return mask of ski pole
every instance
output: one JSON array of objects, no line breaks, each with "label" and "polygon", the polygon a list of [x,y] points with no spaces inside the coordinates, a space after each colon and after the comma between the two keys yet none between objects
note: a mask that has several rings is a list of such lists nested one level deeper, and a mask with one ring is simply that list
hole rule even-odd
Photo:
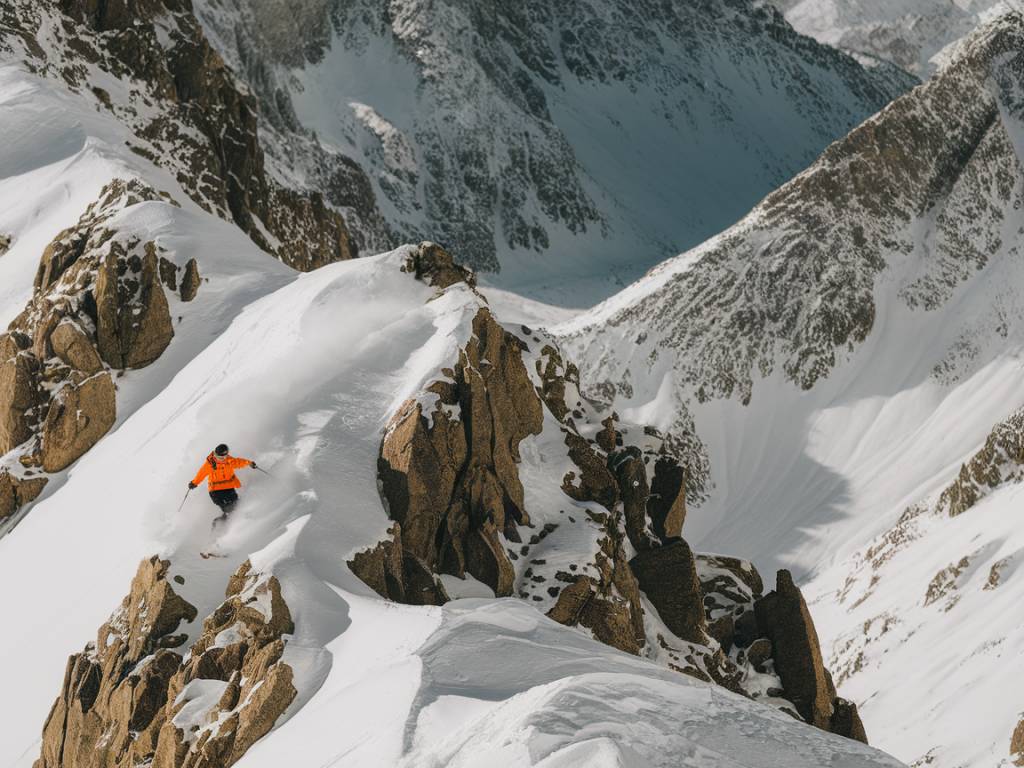
[{"label": "ski pole", "polygon": [[187,500],[188,496],[193,488],[189,488],[186,492],[185,496],[178,509],[178,513],[180,513],[181,509],[183,508],[184,504]]},{"label": "ski pole", "polygon": [[265,470],[258,466],[253,466],[253,468],[257,470],[270,477],[273,477],[273,475]]}]

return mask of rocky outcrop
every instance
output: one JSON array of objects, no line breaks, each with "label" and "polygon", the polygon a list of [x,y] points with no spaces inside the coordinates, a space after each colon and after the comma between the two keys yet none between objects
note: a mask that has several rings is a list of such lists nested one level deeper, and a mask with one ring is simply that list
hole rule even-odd
[{"label": "rocky outcrop", "polygon": [[379,464],[382,491],[390,516],[401,525],[401,545],[432,570],[460,576],[469,573],[501,595],[512,595],[514,573],[498,536],[517,539],[516,526],[529,523],[517,469],[519,443],[527,436],[541,432],[542,410],[522,360],[520,341],[500,327],[486,308],[481,308],[473,322],[473,337],[461,353],[448,381],[438,381],[427,388],[428,400],[409,400],[392,419],[382,441]]},{"label": "rocky outcrop", "polygon": [[168,346],[174,335],[167,300],[159,278],[156,245],[146,242],[142,254],[129,254],[130,242],[127,246],[113,241],[108,253],[99,264],[95,287],[96,323],[99,352],[104,361],[113,368],[142,368],[154,362]]},{"label": "rocky outcrop", "polygon": [[963,464],[957,477],[941,494],[936,507],[939,512],[945,512],[952,517],[966,512],[994,489],[1005,483],[1018,481],[1024,478],[1024,410],[1018,410],[993,428],[982,447],[970,460]]},{"label": "rocky outcrop", "polygon": [[285,639],[295,629],[276,578],[254,573],[247,561],[229,581],[226,600],[204,621],[202,632],[183,656],[190,632],[181,630],[196,619],[196,609],[176,594],[168,580],[170,562],[154,557],[141,563],[127,597],[82,653],[70,657],[62,689],[44,725],[41,754],[35,768],[126,768],[142,764],[168,768],[232,765],[271,728],[295,696],[291,667],[282,661]]},{"label": "rocky outcrop", "polygon": [[388,532],[390,538],[381,542],[372,549],[357,553],[349,564],[351,570],[380,595],[397,602],[414,605],[443,605],[449,598],[441,583],[426,564],[402,544],[401,525],[395,521]]},{"label": "rocky outcrop", "polygon": [[450,254],[437,244],[429,242],[424,242],[411,251],[402,270],[410,273],[417,279],[441,290],[462,282],[472,288],[476,286],[476,278],[472,271],[454,262]]},{"label": "rocky outcrop", "polygon": [[581,626],[591,631],[598,640],[629,653],[640,654],[647,640],[644,624],[644,614],[639,582],[626,558],[619,516],[610,513],[593,515],[602,533],[598,540],[596,552],[580,564],[589,574],[579,576],[559,592],[554,606],[546,612],[549,617],[568,626]]},{"label": "rocky outcrop", "polygon": [[682,639],[695,643],[706,643],[706,623],[700,583],[697,577],[694,558],[689,546],[681,538],[670,544],[638,553],[630,562],[630,566],[637,577],[641,588],[656,608],[661,619],[674,634]]},{"label": "rocky outcrop", "polygon": [[792,702],[803,719],[817,727],[868,742],[855,705],[838,697],[830,675],[824,666],[818,637],[804,598],[794,583],[788,570],[780,570],[777,575],[776,589],[757,601],[754,606],[758,631],[770,640],[775,671],[781,680],[786,698]]},{"label": "rocky outcrop", "polygon": [[1024,718],[1017,725],[1011,737],[1010,752],[1010,756],[1015,766],[1024,766]]},{"label": "rocky outcrop", "polygon": [[[58,71],[70,89],[94,96],[100,109],[110,110],[133,131],[131,150],[169,171],[198,205],[237,224],[256,244],[297,269],[310,270],[358,254],[342,216],[316,192],[299,192],[284,186],[267,171],[258,132],[258,109],[253,95],[239,85],[219,54],[211,47],[193,11],[192,3],[185,0],[128,0],[112,3],[83,0],[61,0],[46,4],[17,0],[9,16],[23,44],[27,65],[43,73]],[[110,100],[110,79],[115,80],[126,98],[115,104]],[[47,28],[46,46],[39,45],[35,38],[39,28]]]},{"label": "rocky outcrop", "polygon": [[9,452],[32,436],[32,420],[30,412],[41,397],[38,381],[38,361],[29,353],[23,353],[20,345],[27,342],[27,337],[20,334],[6,334],[0,344],[0,353],[6,347],[7,353],[14,352],[0,363],[0,455]]},{"label": "rocky outcrop", "polygon": [[[110,221],[127,206],[163,199],[159,193],[137,180],[116,180],[107,185],[75,226],[62,231],[44,250],[35,278],[33,298],[0,338],[0,453],[18,449],[20,464],[50,472],[63,470],[83,455],[104,436],[117,420],[116,387],[108,368],[135,369],[149,365],[164,352],[174,335],[166,291],[181,283],[182,292],[194,298],[199,282],[198,267],[193,260],[179,268],[152,242],[142,242],[113,228]],[[16,503],[27,503],[28,492],[14,495]]]},{"label": "rocky outcrop", "polygon": [[88,375],[99,373],[103,368],[103,363],[92,341],[82,328],[73,320],[65,320],[58,324],[50,336],[50,340],[54,353],[67,365],[72,369]]},{"label": "rocky outcrop", "polygon": [[114,424],[116,416],[116,392],[110,373],[103,372],[79,381],[74,378],[62,387],[51,400],[42,430],[42,467],[47,472],[57,472],[67,467],[83,455],[104,436]]},{"label": "rocky outcrop", "polygon": [[18,509],[36,499],[43,490],[48,481],[47,477],[31,476],[32,475],[19,477],[13,474],[8,469],[0,470],[0,523],[15,513]]}]

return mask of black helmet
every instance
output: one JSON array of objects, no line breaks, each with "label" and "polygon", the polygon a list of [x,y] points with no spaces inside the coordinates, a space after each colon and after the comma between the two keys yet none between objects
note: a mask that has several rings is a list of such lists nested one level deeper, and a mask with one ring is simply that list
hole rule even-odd
[{"label": "black helmet", "polygon": [[219,457],[227,456],[229,452],[229,448],[227,444],[222,443],[217,446],[214,451],[215,455]]}]

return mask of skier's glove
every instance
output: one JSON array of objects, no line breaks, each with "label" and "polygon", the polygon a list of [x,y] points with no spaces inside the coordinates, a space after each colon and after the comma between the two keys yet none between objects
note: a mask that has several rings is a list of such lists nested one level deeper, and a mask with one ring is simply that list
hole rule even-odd
[{"label": "skier's glove", "polygon": [[255,461],[251,461],[250,464],[251,468],[257,468],[257,465]]},{"label": "skier's glove", "polygon": [[188,485],[189,489],[191,490],[196,488],[197,487],[195,483],[191,482],[189,482]]}]

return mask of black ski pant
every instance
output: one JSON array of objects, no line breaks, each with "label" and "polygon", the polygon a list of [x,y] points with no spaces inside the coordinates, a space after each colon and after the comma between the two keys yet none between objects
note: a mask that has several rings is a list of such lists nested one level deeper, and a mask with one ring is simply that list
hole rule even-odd
[{"label": "black ski pant", "polygon": [[218,520],[225,520],[237,503],[239,499],[238,495],[235,489],[228,489],[224,490],[215,490],[209,492],[211,500],[221,509],[222,513]]}]

